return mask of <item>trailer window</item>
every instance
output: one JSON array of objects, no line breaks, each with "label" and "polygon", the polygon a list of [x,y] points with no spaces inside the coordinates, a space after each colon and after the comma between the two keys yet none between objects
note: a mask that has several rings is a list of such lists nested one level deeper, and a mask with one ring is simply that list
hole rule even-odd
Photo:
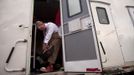
[{"label": "trailer window", "polygon": [[68,12],[69,17],[71,17],[80,13],[81,13],[82,9],[81,11],[81,5],[80,0],[67,0],[67,4]]},{"label": "trailer window", "polygon": [[128,7],[128,11],[131,19],[133,23],[134,26],[134,7],[132,6],[128,6],[127,9]]},{"label": "trailer window", "polygon": [[109,19],[105,8],[100,7],[96,7],[97,12],[99,21],[101,24],[109,24]]}]

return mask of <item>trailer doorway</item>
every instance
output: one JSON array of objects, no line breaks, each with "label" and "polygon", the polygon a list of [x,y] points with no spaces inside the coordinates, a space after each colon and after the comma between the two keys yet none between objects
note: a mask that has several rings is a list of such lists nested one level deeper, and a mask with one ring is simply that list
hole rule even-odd
[{"label": "trailer doorway", "polygon": [[[32,44],[31,51],[32,49],[31,54],[31,72],[34,73],[41,73],[40,68],[44,66],[44,62],[45,63],[40,55],[42,54],[42,46],[44,37],[43,34],[44,36],[43,32],[37,29],[35,23],[36,21],[51,22],[55,23],[60,29],[60,13],[59,0],[34,0],[34,9],[33,22],[32,37]],[[54,67],[54,71],[56,71],[63,70],[62,55],[62,46],[59,51],[59,52],[56,62],[53,67]],[[42,64],[43,62],[43,66]]]}]

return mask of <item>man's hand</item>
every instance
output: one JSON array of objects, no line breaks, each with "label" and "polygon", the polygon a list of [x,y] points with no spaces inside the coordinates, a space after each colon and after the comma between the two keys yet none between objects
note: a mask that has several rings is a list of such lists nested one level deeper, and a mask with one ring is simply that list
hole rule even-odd
[{"label": "man's hand", "polygon": [[49,47],[47,43],[43,43],[43,51],[44,49],[43,53],[45,53],[48,49]]}]

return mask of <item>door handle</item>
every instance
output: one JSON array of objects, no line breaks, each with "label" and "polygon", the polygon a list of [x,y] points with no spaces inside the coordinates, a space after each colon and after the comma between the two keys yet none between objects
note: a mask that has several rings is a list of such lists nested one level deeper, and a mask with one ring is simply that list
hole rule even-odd
[{"label": "door handle", "polygon": [[15,48],[16,44],[20,42],[27,42],[27,40],[25,39],[23,40],[21,40],[16,42],[14,48],[13,46],[8,57],[6,61],[6,63],[9,63],[10,60]]},{"label": "door handle", "polygon": [[22,24],[20,24],[19,27],[22,28],[29,28],[29,27]]},{"label": "door handle", "polygon": [[103,45],[101,41],[100,40],[100,45],[102,49],[105,59],[106,60],[102,61],[102,63],[106,63],[107,61],[106,52]]},{"label": "door handle", "polygon": [[15,47],[12,47],[11,51],[6,61],[6,63],[10,63],[9,62],[14,51]]},{"label": "door handle", "polygon": [[14,48],[13,46],[10,52],[8,57],[7,57],[5,69],[7,72],[16,72],[20,71],[21,72],[25,71],[25,68],[17,69],[9,69],[7,66],[9,63],[14,51],[17,44],[21,42],[22,42],[26,43],[27,41],[25,38],[24,40],[20,40],[16,42]]},{"label": "door handle", "polygon": [[106,54],[106,53],[103,45],[101,41],[100,43],[101,47],[104,54],[105,56]]}]

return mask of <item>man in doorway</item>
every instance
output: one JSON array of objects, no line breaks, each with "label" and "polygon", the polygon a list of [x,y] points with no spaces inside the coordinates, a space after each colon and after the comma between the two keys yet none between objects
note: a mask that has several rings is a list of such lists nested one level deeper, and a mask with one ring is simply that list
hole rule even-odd
[{"label": "man in doorway", "polygon": [[40,70],[40,71],[45,72],[49,72],[53,71],[53,65],[54,65],[58,55],[59,50],[61,46],[61,36],[60,38],[58,31],[59,33],[59,30],[56,24],[52,23],[53,22],[44,23],[41,21],[36,21],[36,24],[38,29],[43,31],[44,33],[43,49],[43,53],[48,52],[46,51],[51,50],[48,48],[53,47],[53,49],[52,53],[50,57],[48,57],[48,60],[47,60],[49,64],[49,65],[45,67],[41,67]]}]

